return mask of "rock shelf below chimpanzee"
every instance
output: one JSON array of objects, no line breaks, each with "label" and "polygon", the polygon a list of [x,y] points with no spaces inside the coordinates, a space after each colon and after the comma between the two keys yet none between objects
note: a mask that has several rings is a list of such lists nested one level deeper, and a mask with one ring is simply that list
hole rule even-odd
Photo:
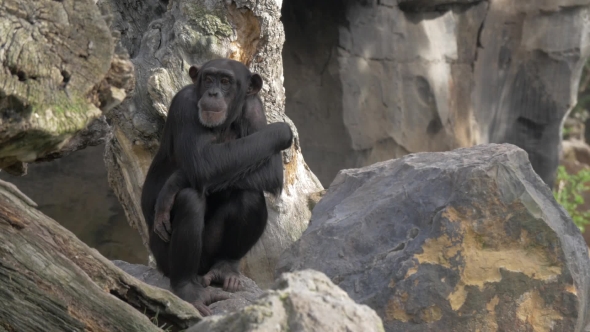
[{"label": "rock shelf below chimpanzee", "polygon": [[590,261],[587,247],[579,231],[566,213],[555,201],[550,190],[534,172],[524,151],[512,145],[491,144],[441,153],[420,153],[358,169],[344,170],[340,172],[321,201],[315,207],[310,225],[301,238],[282,255],[277,273],[305,269],[322,271],[354,300],[375,309],[382,319],[387,331],[556,331],[583,331],[588,322],[588,301],[590,277]]},{"label": "rock shelf below chimpanzee", "polygon": [[254,304],[224,316],[216,315],[207,317],[202,321],[190,328],[187,332],[231,332],[306,331],[331,332],[383,332],[384,328],[381,320],[374,310],[365,305],[360,305],[356,303],[341,289],[336,286],[322,273],[310,270],[282,274],[275,282],[272,290],[267,290]]}]

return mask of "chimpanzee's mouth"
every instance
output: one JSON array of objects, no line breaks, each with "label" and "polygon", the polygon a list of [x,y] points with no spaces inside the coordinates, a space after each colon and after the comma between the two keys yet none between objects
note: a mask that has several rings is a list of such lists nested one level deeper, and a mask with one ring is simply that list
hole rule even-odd
[{"label": "chimpanzee's mouth", "polygon": [[214,100],[202,98],[199,102],[198,104],[200,111],[206,114],[210,114],[212,115],[214,114],[225,113],[227,109],[226,103],[221,100],[218,99]]}]

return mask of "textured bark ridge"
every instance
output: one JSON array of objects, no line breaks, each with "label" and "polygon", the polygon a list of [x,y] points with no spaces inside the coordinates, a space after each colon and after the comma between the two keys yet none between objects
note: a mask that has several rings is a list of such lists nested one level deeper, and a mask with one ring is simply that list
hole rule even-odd
[{"label": "textured bark ridge", "polygon": [[27,162],[49,160],[90,145],[96,145],[104,141],[108,127],[101,112],[121,102],[125,96],[124,85],[110,84],[106,79],[107,75],[117,77],[113,39],[104,19],[93,1],[87,0],[73,1],[28,0],[24,1],[8,0],[0,2],[0,168],[14,174],[25,174]]},{"label": "textured bark ridge", "polygon": [[200,315],[192,305],[181,300],[171,293],[148,285],[128,275],[94,250],[85,245],[70,232],[51,219],[29,205],[20,194],[14,196],[14,190],[0,182],[0,331],[161,331],[160,327],[164,325],[183,330],[200,320]]},{"label": "textured bark ridge", "polygon": [[[241,61],[263,77],[264,83],[261,93],[269,121],[284,121],[293,124],[284,114],[285,97],[282,82],[282,64],[281,53],[284,35],[280,19],[280,9],[274,0],[252,1],[206,1],[202,0],[170,1],[165,9],[158,1],[139,2],[128,0],[99,0],[98,6],[113,13],[111,29],[122,32],[121,43],[127,50],[135,67],[136,84],[133,93],[120,106],[106,114],[113,127],[113,133],[108,142],[105,158],[109,172],[109,181],[123,205],[130,223],[139,230],[147,247],[148,233],[139,204],[141,191],[146,172],[157,149],[167,110],[170,100],[179,89],[191,81],[187,71],[191,65],[200,64],[214,58],[227,57]],[[277,199],[268,197],[269,223],[261,240],[243,261],[243,271],[262,287],[267,287],[273,280],[274,269],[280,253],[298,238],[307,226],[311,213],[308,207],[308,194],[322,190],[321,184],[306,165],[302,157],[295,128],[292,126],[296,136],[294,146],[284,154],[286,184],[282,195]]]},{"label": "textured bark ridge", "polygon": [[589,321],[590,263],[587,246],[578,229],[560,206],[556,203],[550,190],[533,171],[523,150],[511,145],[490,144],[442,153],[420,153],[358,169],[341,171],[314,210],[310,226],[293,246],[283,253],[277,273],[309,268],[324,272],[356,301],[370,306],[381,316],[388,331],[572,331],[582,331]]}]

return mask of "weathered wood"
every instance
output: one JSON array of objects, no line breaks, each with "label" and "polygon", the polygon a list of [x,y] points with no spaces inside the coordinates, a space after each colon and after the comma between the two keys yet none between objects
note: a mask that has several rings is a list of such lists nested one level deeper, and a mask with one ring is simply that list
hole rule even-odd
[{"label": "weathered wood", "polygon": [[121,102],[125,96],[122,86],[110,85],[105,79],[111,70],[114,53],[113,39],[106,23],[94,0],[65,0],[61,1],[39,0],[7,0],[0,2],[0,168],[10,173],[20,175],[26,173],[26,163],[56,158],[87,146],[103,143],[108,130],[108,126],[101,112]]},{"label": "weathered wood", "polygon": [[[283,74],[281,53],[284,40],[284,34],[280,16],[280,4],[273,0],[206,1],[202,0],[170,1],[166,12],[162,13],[161,8],[153,0],[140,4],[132,0],[101,0],[97,2],[101,8],[110,10],[113,14],[111,29],[126,32],[120,43],[127,48],[135,68],[136,86],[131,96],[107,115],[113,127],[113,134],[107,145],[105,159],[109,173],[109,182],[125,209],[130,224],[138,229],[146,246],[148,242],[148,232],[140,207],[141,188],[151,161],[157,150],[169,103],[174,94],[183,86],[190,83],[188,68],[214,58],[227,57],[241,61],[263,77],[264,83],[261,93],[269,122],[286,121],[292,126],[296,137],[292,148],[284,154],[285,178],[285,189],[279,198],[267,197],[269,220],[264,236],[242,262],[243,272],[263,287],[268,287],[274,279],[274,269],[280,253],[298,238],[307,226],[311,214],[308,204],[308,195],[322,190],[322,186],[304,162],[299,144],[299,137],[293,124],[284,114],[285,95],[282,82]],[[152,17],[151,23],[147,25],[145,17]]]},{"label": "weathered wood", "polygon": [[150,286],[128,275],[96,251],[87,246],[56,222],[14,195],[0,183],[0,330],[15,331],[160,331],[163,324],[183,330],[201,319],[195,308],[167,291]]}]

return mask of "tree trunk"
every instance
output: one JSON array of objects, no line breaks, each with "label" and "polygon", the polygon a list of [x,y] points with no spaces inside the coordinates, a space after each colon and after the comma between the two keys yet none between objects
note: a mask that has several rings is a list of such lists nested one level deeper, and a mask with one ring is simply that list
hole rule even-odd
[{"label": "tree trunk", "polygon": [[170,1],[166,9],[157,1],[138,2],[130,1],[101,0],[97,3],[103,8],[107,8],[115,15],[110,29],[121,31],[121,46],[128,52],[135,67],[136,85],[131,97],[125,100],[122,105],[106,114],[113,127],[113,134],[109,140],[105,154],[105,159],[109,173],[109,181],[123,205],[130,223],[138,229],[146,246],[148,242],[148,231],[140,207],[141,188],[151,161],[157,150],[169,103],[176,92],[190,81],[187,69],[194,64],[201,64],[211,59],[225,57],[241,61],[263,77],[264,83],[261,93],[269,122],[286,121],[291,125],[295,134],[294,145],[284,155],[285,187],[281,196],[277,198],[267,196],[269,219],[265,233],[259,242],[242,261],[243,272],[254,280],[262,287],[268,287],[274,279],[274,269],[280,253],[298,238],[307,226],[311,214],[308,204],[309,195],[322,189],[321,184],[305,163],[301,154],[298,135],[293,124],[284,114],[285,95],[282,83],[283,79],[281,51],[284,38],[279,5],[273,0],[250,1],[240,0],[232,2],[195,0],[185,1]]},{"label": "tree trunk", "polygon": [[90,145],[102,144],[108,130],[108,126],[101,112],[123,101],[126,81],[108,82],[108,78],[117,76],[113,71],[114,48],[113,39],[105,21],[93,1],[8,0],[0,2],[0,168],[12,174],[21,175],[26,173],[26,163],[54,159]]},{"label": "tree trunk", "polygon": [[88,247],[56,222],[31,206],[31,202],[9,185],[0,180],[0,304],[0,331],[159,331],[163,325],[184,329],[200,320],[200,315],[193,306],[179,299],[170,292],[144,284],[121,270],[95,250]]}]

